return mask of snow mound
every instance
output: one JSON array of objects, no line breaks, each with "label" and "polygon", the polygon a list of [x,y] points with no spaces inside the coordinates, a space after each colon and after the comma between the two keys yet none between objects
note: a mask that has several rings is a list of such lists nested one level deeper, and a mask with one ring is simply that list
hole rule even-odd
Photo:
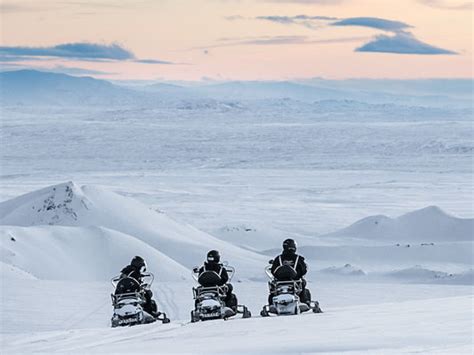
[{"label": "snow mound", "polygon": [[392,218],[382,215],[371,216],[358,221],[346,228],[326,235],[326,237],[348,237],[362,239],[382,240],[405,241],[422,241],[426,242],[441,241],[470,241],[474,239],[474,218],[458,218],[447,214],[438,207],[434,206],[430,206],[425,208],[408,213],[397,218]]},{"label": "snow mound", "polygon": [[26,227],[0,226],[0,257],[1,262],[41,279],[54,280],[97,281],[109,280],[114,276],[136,255],[142,255],[147,261],[149,270],[155,273],[155,277],[160,281],[172,281],[189,279],[189,270],[152,247],[133,237],[119,232],[99,227],[78,227],[46,226]]},{"label": "snow mound", "polygon": [[461,273],[449,273],[441,271],[432,270],[421,266],[422,265],[416,265],[409,268],[393,271],[386,275],[394,278],[401,279],[406,281],[421,282],[450,283],[448,284],[461,284],[474,285],[474,270],[472,269],[466,271]]},{"label": "snow mound", "polygon": [[448,277],[453,275],[445,272],[432,270],[423,267],[419,265],[414,266],[409,268],[393,271],[387,275],[398,278],[409,279],[419,280],[420,279],[438,279]]},{"label": "snow mound", "polygon": [[[189,268],[202,263],[207,252],[211,249],[216,249],[221,252],[222,258],[237,268],[239,274],[246,275],[261,271],[261,265],[265,265],[266,259],[262,256],[220,240],[185,223],[180,223],[170,218],[165,213],[160,213],[133,199],[95,186],[78,186],[72,182],[68,182],[29,193],[0,204],[0,225],[19,226],[41,226],[50,225],[81,227],[97,226],[117,231],[127,235],[132,236],[177,262]],[[81,235],[77,232],[77,238],[81,241]],[[129,250],[134,254],[139,254],[132,249]],[[120,242],[118,237],[115,242]]]},{"label": "snow mound", "polygon": [[462,273],[453,275],[453,277],[451,281],[451,283],[460,284],[474,285],[474,269],[470,268],[472,269],[466,271]]},{"label": "snow mound", "polygon": [[345,264],[344,266],[340,267],[333,266],[320,270],[322,272],[335,275],[348,276],[365,276],[366,274],[363,270],[354,266],[350,264]]}]

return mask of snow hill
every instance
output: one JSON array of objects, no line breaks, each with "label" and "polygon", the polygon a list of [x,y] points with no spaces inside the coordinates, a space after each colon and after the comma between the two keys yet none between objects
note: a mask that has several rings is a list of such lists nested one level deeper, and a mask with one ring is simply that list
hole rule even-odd
[{"label": "snow hill", "polygon": [[449,215],[438,207],[434,206],[430,206],[422,209],[413,211],[396,218],[391,218],[383,215],[371,216],[358,221],[346,228],[323,236],[329,238],[334,237],[338,237],[375,240],[376,241],[399,241],[422,242],[439,242],[472,241],[474,238],[474,218],[460,218]]},{"label": "snow hill", "polygon": [[147,261],[148,267],[155,275],[159,281],[172,281],[189,279],[190,275],[188,269],[152,247],[132,236],[108,229],[94,226],[88,227],[41,226],[29,227],[16,227],[0,227],[1,253],[2,261],[27,272],[40,279],[53,280],[97,281],[108,280],[115,276],[135,254],[144,257]]},{"label": "snow hill", "polygon": [[0,213],[1,261],[14,265],[40,278],[53,279],[73,278],[83,280],[92,280],[109,278],[128,262],[131,257],[141,254],[149,260],[150,270],[155,272],[162,279],[178,279],[190,274],[186,270],[202,263],[208,250],[217,249],[221,252],[222,258],[237,268],[239,275],[248,277],[257,274],[261,276],[261,271],[267,260],[262,256],[220,240],[187,224],[177,222],[164,214],[156,211],[135,200],[95,186],[78,186],[71,181],[29,193],[0,204]]}]

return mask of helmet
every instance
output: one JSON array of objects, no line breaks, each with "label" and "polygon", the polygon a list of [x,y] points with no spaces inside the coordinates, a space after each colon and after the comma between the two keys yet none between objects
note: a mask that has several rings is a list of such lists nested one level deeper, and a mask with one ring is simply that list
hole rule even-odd
[{"label": "helmet", "polygon": [[283,243],[283,250],[287,252],[294,253],[295,253],[297,248],[297,244],[294,240],[289,238],[290,239],[286,239]]},{"label": "helmet", "polygon": [[216,250],[212,250],[207,253],[207,261],[210,262],[219,263],[220,261],[220,255],[218,251]]},{"label": "helmet", "polygon": [[145,260],[141,257],[140,256],[136,256],[132,259],[131,264],[133,266],[141,272],[145,272],[146,270],[146,264]]}]

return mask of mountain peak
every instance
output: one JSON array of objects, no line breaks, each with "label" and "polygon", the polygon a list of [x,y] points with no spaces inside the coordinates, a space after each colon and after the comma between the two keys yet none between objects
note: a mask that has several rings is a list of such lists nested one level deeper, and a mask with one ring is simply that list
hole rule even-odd
[{"label": "mountain peak", "polygon": [[4,202],[0,204],[0,222],[3,224],[9,224],[10,216],[21,215],[24,219],[24,223],[31,225],[36,225],[47,224],[51,225],[62,224],[73,224],[77,221],[79,211],[83,209],[88,209],[89,202],[80,187],[73,182],[68,182],[55,185],[24,195],[12,200]]}]

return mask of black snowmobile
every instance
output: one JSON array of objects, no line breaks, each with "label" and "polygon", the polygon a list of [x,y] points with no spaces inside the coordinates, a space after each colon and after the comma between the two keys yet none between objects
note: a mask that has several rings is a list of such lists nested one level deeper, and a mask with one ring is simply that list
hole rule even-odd
[{"label": "black snowmobile", "polygon": [[[226,305],[224,301],[229,290],[227,285],[217,286],[202,286],[205,285],[215,285],[220,283],[220,277],[215,271],[204,271],[199,276],[198,267],[193,268],[192,275],[195,281],[200,285],[192,289],[195,302],[195,309],[191,313],[191,323],[215,319],[222,319],[226,320],[231,317],[237,314],[242,314],[242,318],[251,318],[251,313],[246,306],[238,305],[235,311],[228,307]],[[229,282],[230,282],[235,272],[234,268],[228,265],[224,265],[229,276]]]},{"label": "black snowmobile", "polygon": [[[301,302],[299,295],[303,289],[303,280],[294,280],[296,276],[296,272],[291,266],[285,265],[277,269],[275,276],[271,272],[271,265],[274,260],[269,260],[270,265],[265,268],[265,271],[270,280],[268,283],[272,302],[268,305],[265,305],[260,313],[262,317],[267,317],[272,314],[277,315],[296,315],[311,310],[315,313],[322,313],[322,312],[317,301],[311,301],[308,303]],[[277,281],[279,280],[289,280],[287,281]]]},{"label": "black snowmobile", "polygon": [[170,320],[165,313],[157,312],[149,312],[145,311],[146,299],[146,292],[149,290],[154,279],[153,273],[143,274],[143,282],[141,283],[134,278],[129,276],[123,277],[118,276],[110,280],[116,291],[111,295],[113,308],[113,315],[111,319],[111,327],[124,326],[128,326],[151,323],[159,320],[163,323],[169,323]]}]

